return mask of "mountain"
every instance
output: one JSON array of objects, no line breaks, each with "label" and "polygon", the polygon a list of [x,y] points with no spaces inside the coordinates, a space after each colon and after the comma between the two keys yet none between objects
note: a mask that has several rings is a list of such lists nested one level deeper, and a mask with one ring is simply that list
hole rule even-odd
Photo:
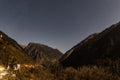
[{"label": "mountain", "polygon": [[32,56],[33,59],[39,64],[44,64],[52,61],[57,60],[62,56],[62,54],[59,50],[55,49],[52,48],[42,44],[36,43],[29,43],[24,49],[28,54],[28,55]]},{"label": "mountain", "polygon": [[27,46],[25,45],[20,44],[20,45],[23,49]]},{"label": "mountain", "polygon": [[0,65],[2,65],[6,67],[12,64],[33,64],[34,62],[32,58],[26,54],[22,47],[14,40],[1,31],[0,32]]},{"label": "mountain", "polygon": [[78,44],[69,50],[61,57],[60,61],[63,66],[67,66],[78,67],[83,65],[87,65],[98,64],[99,61],[99,64],[101,60],[101,64],[104,60],[109,59],[114,60],[120,58],[120,21],[119,23],[115,24],[110,27],[99,33],[96,33],[89,36],[84,40],[82,41]]},{"label": "mountain", "polygon": [[[22,45],[20,45],[14,40],[1,31],[0,32],[0,80],[6,80],[10,79],[11,80],[47,80],[49,76],[50,80],[55,80],[53,75],[48,69],[43,66],[39,65],[36,65],[35,61],[32,58],[32,57],[27,54],[21,46]],[[58,58],[60,57],[56,54],[55,56],[53,53],[53,55],[50,55],[56,57],[54,58]],[[55,53],[60,52],[57,50],[52,51]],[[51,52],[51,49],[48,49],[49,53]],[[45,48],[44,51],[47,51]],[[41,57],[43,57],[42,55]]]}]

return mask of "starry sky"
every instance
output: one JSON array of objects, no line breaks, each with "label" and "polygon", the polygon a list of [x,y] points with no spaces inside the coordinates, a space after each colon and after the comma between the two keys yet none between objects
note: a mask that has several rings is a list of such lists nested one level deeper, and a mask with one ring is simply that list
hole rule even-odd
[{"label": "starry sky", "polygon": [[56,48],[63,52],[65,52],[72,47],[89,35],[93,33],[99,32],[119,21],[120,21],[120,0],[0,0],[0,30],[4,32],[9,36],[16,40],[19,44],[27,45],[30,42],[35,42],[47,45],[51,47]]}]

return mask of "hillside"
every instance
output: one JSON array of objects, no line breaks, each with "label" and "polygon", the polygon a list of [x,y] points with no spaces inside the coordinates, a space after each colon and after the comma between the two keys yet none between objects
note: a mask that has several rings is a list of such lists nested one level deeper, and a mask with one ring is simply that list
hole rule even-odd
[{"label": "hillside", "polygon": [[35,60],[37,64],[43,64],[54,61],[54,60],[58,60],[62,55],[62,54],[59,50],[55,49],[52,48],[42,44],[36,43],[29,43],[28,46],[27,45],[24,49],[28,54],[29,55]]},{"label": "hillside", "polygon": [[102,63],[108,59],[112,60],[116,60],[120,58],[120,23],[117,23],[106,29],[100,33],[96,33],[91,35],[84,40],[82,41],[78,44],[65,53],[60,60],[60,62],[61,62],[63,66],[67,66],[78,67],[84,65],[89,65]]},{"label": "hillside", "polygon": [[[36,43],[29,43],[28,46],[23,46],[21,47],[16,41],[12,39],[2,32],[0,30],[0,80],[120,80],[120,54],[119,50],[120,45],[119,44],[120,38],[119,40],[120,32],[120,25],[119,23],[114,25],[100,33],[96,33],[89,36],[84,40],[83,41],[72,48],[63,55],[59,50],[55,49],[52,48],[42,44]],[[103,65],[104,60],[109,62],[111,64],[107,66],[109,67],[99,66],[97,64],[98,62],[102,62]],[[48,65],[49,62],[54,62],[47,66],[46,66],[36,65],[34,61],[39,64],[46,64]],[[59,59],[63,66],[56,61]],[[77,70],[76,67],[79,67]],[[65,67],[65,68],[63,67],[64,65]],[[93,64],[95,65],[90,65]],[[76,68],[71,68],[74,67]],[[61,57],[62,55],[62,59]]]},{"label": "hillside", "polygon": [[22,47],[14,40],[13,39],[9,37],[1,31],[0,32],[0,63],[3,65],[7,67],[11,62],[15,62],[17,64],[24,64],[29,63],[29,64],[33,63],[33,61],[31,57],[27,55],[26,54]]}]

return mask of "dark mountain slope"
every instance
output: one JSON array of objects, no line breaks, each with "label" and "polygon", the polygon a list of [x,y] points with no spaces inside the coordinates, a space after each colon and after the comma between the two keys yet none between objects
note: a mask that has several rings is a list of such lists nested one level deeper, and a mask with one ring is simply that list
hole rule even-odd
[{"label": "dark mountain slope", "polygon": [[54,60],[58,60],[62,55],[62,54],[59,50],[55,49],[52,48],[42,44],[36,43],[29,43],[27,47],[25,47],[25,51],[29,54],[28,55],[32,56],[33,59],[39,64],[43,64],[50,61],[50,62]]},{"label": "dark mountain slope", "polygon": [[75,46],[65,53],[65,55],[63,55],[63,56],[60,60],[60,61],[63,65],[64,66],[69,66],[78,67],[82,65],[97,64],[97,63],[99,60],[103,60],[107,58],[113,59],[113,60],[119,57],[120,57],[120,23],[118,23],[111,26],[111,27],[104,30],[103,32],[91,35],[80,43]]},{"label": "dark mountain slope", "polygon": [[30,64],[34,63],[31,57],[27,55],[21,46],[14,40],[9,37],[1,31],[0,32],[0,64],[3,65],[8,66],[8,64],[11,64],[9,63],[14,62],[18,64],[26,64],[26,63]]}]

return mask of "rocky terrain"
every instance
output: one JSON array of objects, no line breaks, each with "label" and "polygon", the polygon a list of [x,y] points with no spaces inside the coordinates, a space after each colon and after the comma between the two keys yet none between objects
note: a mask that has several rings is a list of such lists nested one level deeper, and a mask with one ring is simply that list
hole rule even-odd
[{"label": "rocky terrain", "polygon": [[30,43],[23,49],[27,52],[25,53],[29,53],[27,54],[29,55],[35,60],[37,64],[47,64],[45,63],[49,64],[47,63],[58,60],[63,54],[57,49],[54,49],[45,45],[38,43]]}]

